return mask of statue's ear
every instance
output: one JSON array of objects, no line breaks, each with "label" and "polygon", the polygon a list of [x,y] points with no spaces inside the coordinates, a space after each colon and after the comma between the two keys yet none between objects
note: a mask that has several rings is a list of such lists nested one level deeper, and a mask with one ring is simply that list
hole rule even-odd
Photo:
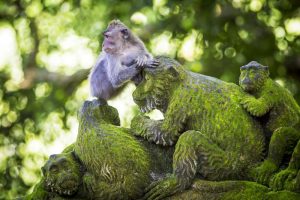
[{"label": "statue's ear", "polygon": [[175,68],[174,67],[170,67],[169,69],[168,67],[168,72],[174,76],[172,77],[178,77],[179,75],[179,74]]}]

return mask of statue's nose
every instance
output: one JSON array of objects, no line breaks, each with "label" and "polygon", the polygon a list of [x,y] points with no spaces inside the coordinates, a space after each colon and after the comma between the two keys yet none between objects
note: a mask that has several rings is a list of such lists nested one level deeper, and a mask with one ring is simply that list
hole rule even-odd
[{"label": "statue's nose", "polygon": [[251,81],[248,77],[246,78],[242,81],[242,83],[247,85],[252,83],[251,82]]}]

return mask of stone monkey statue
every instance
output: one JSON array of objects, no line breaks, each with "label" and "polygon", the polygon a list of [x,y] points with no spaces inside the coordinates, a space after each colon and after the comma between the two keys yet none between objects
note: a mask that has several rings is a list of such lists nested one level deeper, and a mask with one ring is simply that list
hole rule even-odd
[{"label": "stone monkey statue", "polygon": [[269,146],[268,155],[264,162],[259,166],[253,170],[253,176],[257,182],[267,185],[269,182],[272,174],[278,170],[285,153],[289,150],[290,147],[294,147],[300,138],[299,126],[300,112],[300,108],[290,92],[278,84],[269,77],[269,72],[268,67],[260,64],[255,61],[252,61],[246,65],[242,66],[239,81],[240,86],[246,93],[243,94],[240,102],[247,111],[252,115],[258,118],[262,122],[266,132],[272,134]]},{"label": "stone monkey statue", "polygon": [[107,100],[118,94],[119,89],[127,82],[132,79],[136,82],[138,82],[138,75],[141,69],[144,65],[153,66],[158,65],[157,61],[153,60],[151,54],[147,50],[142,41],[130,31],[130,29],[118,20],[113,20],[108,26],[106,30],[103,32],[104,40],[102,44],[102,50],[89,76],[91,95],[95,97]]}]

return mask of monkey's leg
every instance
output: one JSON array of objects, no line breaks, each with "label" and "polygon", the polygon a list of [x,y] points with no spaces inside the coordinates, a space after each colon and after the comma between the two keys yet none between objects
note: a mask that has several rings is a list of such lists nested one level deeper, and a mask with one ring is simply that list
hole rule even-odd
[{"label": "monkey's leg", "polygon": [[256,181],[262,184],[267,185],[268,185],[269,182],[271,177],[278,169],[281,163],[285,153],[286,153],[289,148],[294,147],[296,142],[300,139],[300,135],[298,131],[296,129],[289,127],[282,127],[275,130],[271,138],[268,155],[264,162],[259,166],[253,169],[252,171],[252,175]]},{"label": "monkey's leg", "polygon": [[300,140],[299,140],[295,148],[288,166],[287,168],[281,171],[272,178],[270,184],[271,188],[275,190],[280,190],[285,189],[295,191],[300,191],[300,176],[299,172],[300,166]]},{"label": "monkey's leg", "polygon": [[83,177],[83,182],[84,190],[86,194],[89,199],[108,199],[106,200],[115,199],[128,199],[129,197],[125,194],[124,193],[122,186],[122,184],[117,184],[109,183],[96,179],[92,174],[86,173]]},{"label": "monkey's leg", "polygon": [[197,172],[199,173],[207,179],[212,180],[219,180],[231,178],[238,178],[241,173],[244,166],[239,159],[241,157],[237,154],[223,151],[219,146],[208,139],[205,135],[198,131],[187,131],[180,136],[175,148],[175,152],[173,158],[173,174],[166,178],[152,184],[146,189],[147,193],[145,197],[150,200],[158,200],[182,191],[191,185]]}]

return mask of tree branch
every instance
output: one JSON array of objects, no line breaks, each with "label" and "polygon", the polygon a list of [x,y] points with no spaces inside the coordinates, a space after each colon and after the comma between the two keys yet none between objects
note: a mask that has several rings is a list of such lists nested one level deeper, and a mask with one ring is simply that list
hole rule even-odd
[{"label": "tree branch", "polygon": [[44,68],[39,68],[32,67],[25,69],[25,77],[24,81],[20,84],[21,89],[26,89],[30,88],[37,83],[47,82],[55,86],[56,87],[62,88],[69,94],[71,94],[75,89],[82,81],[87,79],[90,69],[82,69],[69,76],[66,76],[59,73],[51,72]]}]

